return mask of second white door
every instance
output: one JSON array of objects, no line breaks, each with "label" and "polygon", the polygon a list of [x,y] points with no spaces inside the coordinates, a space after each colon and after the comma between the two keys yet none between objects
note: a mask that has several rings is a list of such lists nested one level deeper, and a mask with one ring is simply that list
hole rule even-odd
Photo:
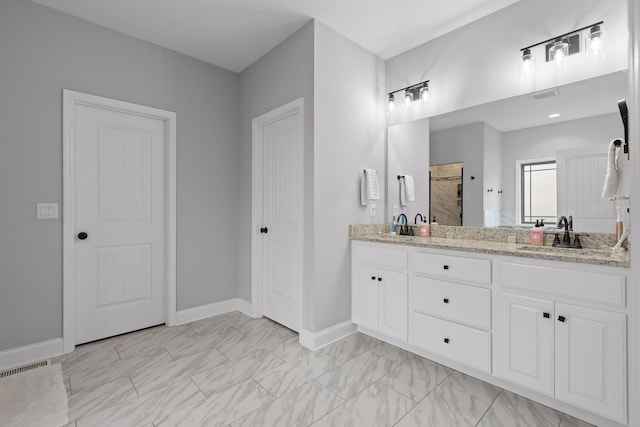
[{"label": "second white door", "polygon": [[262,126],[262,169],[263,197],[262,253],[263,315],[295,331],[300,330],[301,273],[302,253],[301,240],[301,222],[302,166],[300,161],[301,145],[302,140],[298,111],[278,118]]}]

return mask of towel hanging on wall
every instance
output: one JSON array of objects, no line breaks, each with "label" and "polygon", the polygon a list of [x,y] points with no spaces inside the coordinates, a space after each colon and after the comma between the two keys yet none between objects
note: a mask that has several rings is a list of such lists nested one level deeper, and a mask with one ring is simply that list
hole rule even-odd
[{"label": "towel hanging on wall", "polygon": [[370,200],[380,200],[380,195],[377,175],[377,171],[374,169],[364,169],[361,178],[361,186],[360,191],[361,199],[361,203],[364,207]]},{"label": "towel hanging on wall", "polygon": [[610,200],[623,199],[628,199],[630,195],[631,185],[631,164],[628,156],[623,153],[624,142],[620,139],[615,139],[610,142],[608,152],[607,167],[602,195],[602,197]]},{"label": "towel hanging on wall", "polygon": [[415,192],[414,181],[413,176],[409,175],[403,175],[398,177],[400,185],[400,202],[401,206],[407,206],[407,204],[415,201]]}]

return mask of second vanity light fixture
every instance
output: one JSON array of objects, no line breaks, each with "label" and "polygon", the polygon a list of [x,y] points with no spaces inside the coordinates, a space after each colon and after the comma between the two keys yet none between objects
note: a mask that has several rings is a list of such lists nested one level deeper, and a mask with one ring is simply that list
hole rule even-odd
[{"label": "second vanity light fixture", "polygon": [[566,61],[568,56],[583,50],[580,46],[580,36],[582,32],[588,29],[589,31],[585,38],[585,45],[584,50],[587,50],[587,60],[596,60],[604,58],[603,39],[604,33],[601,28],[603,20],[595,23],[529,46],[521,49],[521,71],[523,78],[528,78],[532,76],[534,71],[534,56],[532,52],[532,48],[545,44],[546,62],[553,62],[556,70],[561,71],[566,69]]},{"label": "second vanity light fixture", "polygon": [[395,104],[395,98],[394,94],[401,92],[404,98],[406,106],[410,106],[413,101],[420,100],[427,103],[429,94],[429,80],[427,80],[401,89],[399,89],[388,93],[389,110],[393,111]]}]

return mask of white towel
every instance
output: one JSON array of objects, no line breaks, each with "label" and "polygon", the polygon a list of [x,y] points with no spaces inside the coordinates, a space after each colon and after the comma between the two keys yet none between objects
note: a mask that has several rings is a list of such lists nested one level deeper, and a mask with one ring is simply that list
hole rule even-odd
[{"label": "white towel", "polygon": [[405,181],[403,177],[401,177],[399,181],[400,187],[399,191],[400,199],[400,205],[403,206],[407,206],[406,192],[406,188]]},{"label": "white towel", "polygon": [[624,141],[616,148],[615,143],[616,139],[610,141],[608,152],[607,168],[603,190],[602,197],[610,200],[621,199],[628,199],[630,195],[631,179],[631,163],[626,153],[624,153]]},{"label": "white towel", "polygon": [[628,154],[624,153],[623,144],[619,147],[617,147],[616,166],[618,174],[618,184],[615,196],[616,199],[627,199],[630,197],[631,185],[631,163]]},{"label": "white towel", "polygon": [[618,174],[615,163],[616,153],[616,148],[615,144],[616,138],[609,143],[608,154],[607,167],[602,195],[602,198],[610,199],[614,196],[617,190],[618,184]]},{"label": "white towel", "polygon": [[409,175],[405,175],[404,179],[405,185],[406,198],[407,202],[414,202],[415,200],[415,193],[414,180],[413,176]]},{"label": "white towel", "polygon": [[378,185],[377,171],[374,169],[365,169],[366,183],[366,195],[369,200],[380,200],[379,183]]},{"label": "white towel", "polygon": [[401,206],[406,206],[410,203],[415,201],[415,195],[414,180],[411,175],[405,175],[400,178],[400,202]]}]

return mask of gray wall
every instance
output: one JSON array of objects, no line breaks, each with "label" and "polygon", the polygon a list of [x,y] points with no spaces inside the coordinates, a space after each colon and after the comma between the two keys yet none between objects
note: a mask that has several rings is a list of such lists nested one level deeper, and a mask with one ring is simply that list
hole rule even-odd
[{"label": "gray wall", "polygon": [[0,7],[0,283],[0,351],[62,336],[62,220],[35,220],[35,202],[62,202],[62,88],[70,89],[169,110],[177,112],[178,161],[177,168],[178,310],[236,297],[237,271],[236,267],[237,191],[233,183],[237,182],[239,161],[238,133],[239,125],[238,78],[236,74],[26,1],[2,0]]},{"label": "gray wall", "polygon": [[315,22],[315,66],[314,195],[315,199],[314,216],[314,276],[312,300],[314,317],[313,324],[305,325],[308,330],[316,332],[351,318],[351,259],[347,225],[362,223],[380,223],[384,220],[385,182],[380,178],[381,197],[376,218],[371,218],[366,208],[361,205],[359,193],[359,178],[363,168],[373,168],[379,171],[384,171],[386,144],[384,78],[384,64],[382,60],[321,23]]},{"label": "gray wall", "polygon": [[[255,230],[251,230],[252,146],[252,119],[301,97],[304,98],[304,126],[305,186],[304,211],[305,231],[305,260],[312,255],[310,250],[313,234],[313,121],[314,104],[313,81],[314,76],[313,61],[314,23],[310,22],[246,69],[240,75],[241,114],[240,118],[241,134],[241,159],[239,169],[240,175],[238,191],[239,198],[236,215],[243,226],[237,230],[238,246],[237,252],[238,272],[238,297],[251,302],[251,234]],[[312,274],[312,269],[306,267],[305,275]]]},{"label": "gray wall", "polygon": [[[477,123],[430,133],[430,165],[435,165],[460,162],[464,162],[463,169],[463,226],[483,226],[484,220],[483,204],[484,198],[484,152],[485,123]],[[472,175],[476,179],[471,179]]]}]

